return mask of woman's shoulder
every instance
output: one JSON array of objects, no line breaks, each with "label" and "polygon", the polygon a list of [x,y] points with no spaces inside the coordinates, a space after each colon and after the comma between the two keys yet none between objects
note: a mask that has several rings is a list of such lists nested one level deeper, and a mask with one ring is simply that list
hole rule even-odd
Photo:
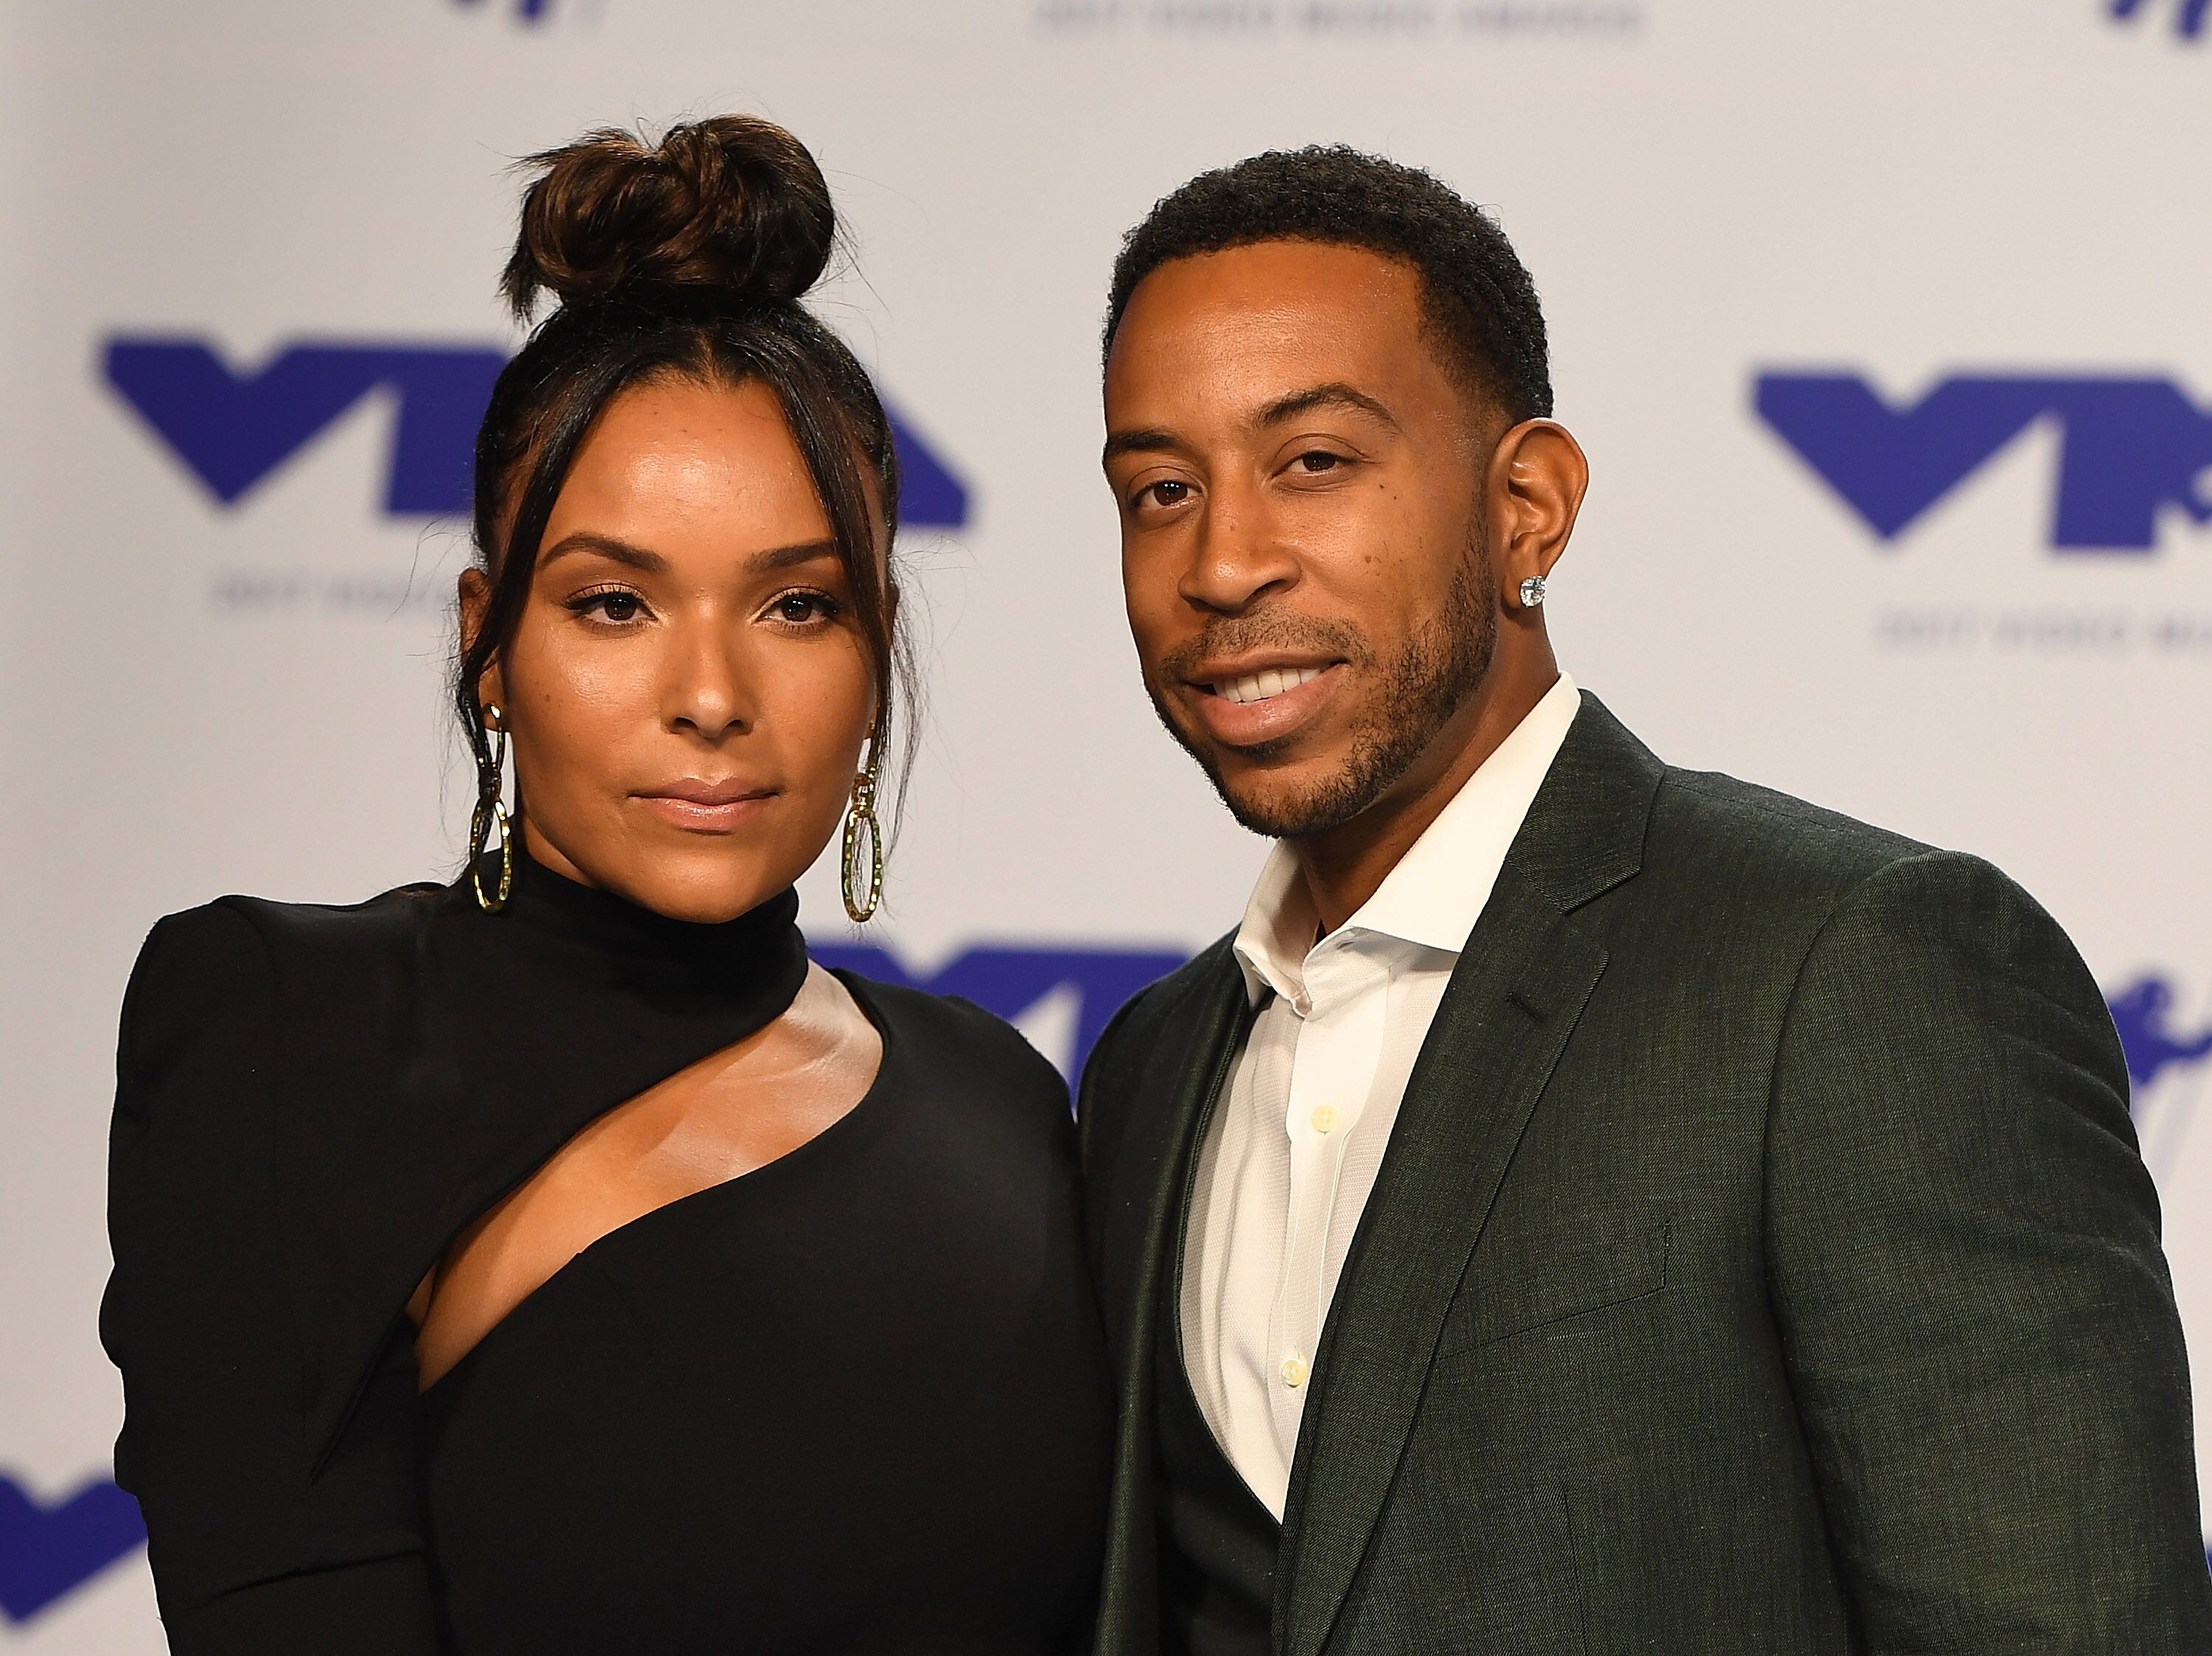
[{"label": "woman's shoulder", "polygon": [[447,889],[433,884],[400,887],[362,902],[343,906],[284,902],[234,894],[163,917],[151,928],[139,950],[125,990],[121,1020],[125,1053],[154,1054],[220,1014],[237,1017],[256,1009],[269,1016],[280,1001],[306,1007],[340,1005],[356,980],[400,968],[413,952],[410,943]]},{"label": "woman's shoulder", "polygon": [[907,1062],[932,1079],[943,1078],[1020,1101],[1048,1103],[1064,1115],[1068,1110],[1067,1086],[1060,1073],[1012,1024],[964,998],[937,994],[907,986],[886,982],[841,969],[837,973]]},{"label": "woman's shoulder", "polygon": [[447,887],[416,883],[393,889],[366,901],[347,905],[309,904],[232,895],[161,918],[149,931],[132,975],[133,989],[152,982],[184,988],[211,978],[219,980],[305,966],[317,959],[371,956],[404,943],[449,893]]}]

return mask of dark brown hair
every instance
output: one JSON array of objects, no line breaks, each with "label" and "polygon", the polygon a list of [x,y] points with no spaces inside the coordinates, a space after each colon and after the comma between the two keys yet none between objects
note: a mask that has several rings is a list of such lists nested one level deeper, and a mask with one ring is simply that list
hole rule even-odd
[{"label": "dark brown hair", "polygon": [[763,119],[734,115],[672,126],[655,146],[621,130],[604,129],[522,163],[538,173],[524,197],[520,234],[500,286],[519,318],[527,322],[543,294],[557,302],[497,379],[475,446],[473,530],[489,592],[479,627],[459,652],[455,705],[483,775],[490,754],[477,685],[512,639],[526,604],[545,526],[580,445],[599,413],[625,387],[668,376],[706,385],[763,384],[775,395],[829,519],[874,671],[878,703],[872,754],[886,751],[897,689],[908,678],[889,561],[896,519],[899,472],[889,421],[870,379],[848,347],[799,303],[823,274],[836,243],[836,221],[825,179],[809,151],[787,131]]},{"label": "dark brown hair", "polygon": [[1427,325],[1443,349],[1447,367],[1469,388],[1491,398],[1511,423],[1553,414],[1547,325],[1532,279],[1499,226],[1433,174],[1338,144],[1267,153],[1197,176],[1160,201],[1127,236],[1114,268],[1102,343],[1107,353],[1133,291],[1146,276],[1170,260],[1275,240],[1298,240],[1356,247],[1409,264],[1419,274]]}]

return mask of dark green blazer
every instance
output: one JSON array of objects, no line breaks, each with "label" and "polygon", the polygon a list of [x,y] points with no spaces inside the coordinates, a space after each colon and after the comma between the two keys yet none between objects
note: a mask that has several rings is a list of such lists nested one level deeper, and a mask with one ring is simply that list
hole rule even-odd
[{"label": "dark green blazer", "polygon": [[[2130,1125],[2124,1059],[2096,985],[2056,923],[1996,870],[1723,777],[1667,768],[1588,695],[1457,966],[1416,1068],[1321,1340],[1289,1488],[1273,1617],[1281,1656],[1565,1656],[1569,1653],[2171,1653],[2212,1651],[2212,1592],[2201,1538],[2185,1354],[2150,1183]],[[1100,1041],[1081,1089],[1091,1239],[1121,1386],[1121,1416],[1099,1652],[1121,1656],[1157,1650],[1152,1354],[1178,1331],[1158,1309],[1179,1265],[1194,1147],[1250,1016],[1227,938],[1133,1000]]]}]

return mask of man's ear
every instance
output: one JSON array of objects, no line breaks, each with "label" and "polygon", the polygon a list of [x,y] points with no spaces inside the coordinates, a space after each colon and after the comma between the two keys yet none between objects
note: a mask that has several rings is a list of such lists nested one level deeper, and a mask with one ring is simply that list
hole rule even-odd
[{"label": "man's ear", "polygon": [[1503,605],[1509,612],[1522,608],[1518,592],[1524,579],[1547,578],[1571,537],[1589,482],[1589,462],[1577,441],[1563,425],[1548,419],[1528,420],[1507,430],[1496,445],[1486,471],[1486,506],[1492,555]]},{"label": "man's ear", "polygon": [[[465,658],[472,648],[484,622],[491,596],[489,579],[484,571],[471,566],[459,574],[457,592],[461,652]],[[480,676],[477,687],[478,705],[506,703],[500,666],[495,658]]]}]

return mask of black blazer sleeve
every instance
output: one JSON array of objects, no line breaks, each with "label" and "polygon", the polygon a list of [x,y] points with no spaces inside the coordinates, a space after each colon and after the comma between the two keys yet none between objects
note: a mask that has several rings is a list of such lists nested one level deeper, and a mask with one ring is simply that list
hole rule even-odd
[{"label": "black blazer sleeve", "polygon": [[1768,1141],[1768,1259],[1789,1369],[1844,1574],[1869,1652],[2201,1649],[2212,1611],[2197,1518],[2186,1362],[2172,1291],[2160,1250],[2157,1199],[2130,1126],[2125,1065],[2095,983],[2055,922],[1995,870],[1964,856],[1932,852],[1897,862],[1863,882],[1827,923],[1797,980],[1774,1078]]},{"label": "black blazer sleeve", "polygon": [[405,1656],[437,1650],[414,1482],[410,1434],[415,1396],[411,1350],[400,1325],[339,1449],[319,1467],[304,1424],[298,1323],[280,1233],[285,1061],[277,975],[258,930],[240,910],[219,903],[162,920],[143,947],[124,1004],[111,1159],[109,1221],[114,1265],[101,1315],[102,1340],[123,1374],[127,1414],[116,1453],[117,1478],[142,1504],[161,1611],[174,1651],[195,1653],[307,1652]]}]

